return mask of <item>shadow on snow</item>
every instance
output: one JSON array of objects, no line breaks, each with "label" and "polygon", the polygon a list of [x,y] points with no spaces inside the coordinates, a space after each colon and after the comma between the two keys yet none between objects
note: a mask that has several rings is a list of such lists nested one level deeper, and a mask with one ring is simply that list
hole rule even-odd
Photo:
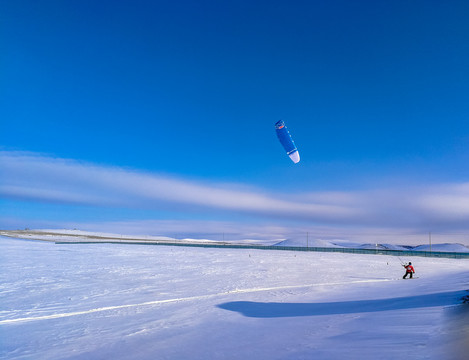
[{"label": "shadow on snow", "polygon": [[454,291],[450,292],[446,292],[414,296],[372,300],[345,301],[341,302],[313,303],[289,303],[259,302],[241,301],[229,302],[218,305],[219,308],[237,312],[247,317],[265,318],[288,317],[313,316],[343,314],[375,312],[409,309],[413,309],[461,304],[463,296],[468,295],[467,291]]}]

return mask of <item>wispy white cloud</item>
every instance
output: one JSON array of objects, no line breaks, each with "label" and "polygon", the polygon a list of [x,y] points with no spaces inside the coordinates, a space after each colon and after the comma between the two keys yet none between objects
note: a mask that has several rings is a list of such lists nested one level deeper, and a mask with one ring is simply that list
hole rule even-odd
[{"label": "wispy white cloud", "polygon": [[225,213],[228,219],[232,213],[242,213],[257,216],[261,219],[296,219],[307,224],[351,225],[377,227],[432,229],[469,229],[469,183],[451,184],[363,191],[288,193],[270,192],[243,184],[227,184],[197,181],[122,168],[89,164],[67,159],[57,159],[36,154],[2,151],[0,155],[0,197],[43,202],[77,204],[97,206],[163,210],[168,207],[189,212],[204,209]]},{"label": "wispy white cloud", "polygon": [[257,189],[248,189],[244,186],[232,186],[208,182],[204,183],[113,167],[102,167],[81,163],[71,160],[56,159],[29,154],[2,152],[0,158],[3,175],[0,181],[0,195],[7,197],[20,199],[93,205],[151,208],[160,208],[169,204],[241,212],[255,213],[270,216],[283,216],[308,218],[315,217],[321,219],[348,218],[353,217],[356,210],[337,204],[317,203],[288,200],[288,194],[272,195]]}]

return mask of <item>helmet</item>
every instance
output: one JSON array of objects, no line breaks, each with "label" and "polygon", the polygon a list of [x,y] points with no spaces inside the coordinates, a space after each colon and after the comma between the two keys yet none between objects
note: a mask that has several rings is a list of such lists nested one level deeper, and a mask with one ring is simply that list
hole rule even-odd
[{"label": "helmet", "polygon": [[411,261],[410,263],[409,261],[409,265],[412,265]]}]

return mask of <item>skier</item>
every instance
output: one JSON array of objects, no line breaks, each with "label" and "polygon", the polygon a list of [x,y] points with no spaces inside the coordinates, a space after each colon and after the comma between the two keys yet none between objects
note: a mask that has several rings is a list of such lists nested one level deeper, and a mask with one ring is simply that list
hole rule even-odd
[{"label": "skier", "polygon": [[410,261],[407,265],[403,265],[406,270],[406,272],[404,276],[403,275],[403,279],[406,279],[407,275],[410,275],[410,279],[412,279],[413,275],[414,272],[415,274],[415,271],[413,267],[411,262]]}]

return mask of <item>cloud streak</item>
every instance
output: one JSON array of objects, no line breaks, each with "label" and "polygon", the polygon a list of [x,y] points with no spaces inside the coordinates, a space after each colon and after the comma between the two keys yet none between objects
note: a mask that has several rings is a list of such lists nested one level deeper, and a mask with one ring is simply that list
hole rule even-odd
[{"label": "cloud streak", "polygon": [[0,196],[11,199],[52,203],[162,210],[169,208],[183,212],[212,211],[225,214],[229,218],[230,214],[238,213],[252,215],[265,219],[293,219],[312,224],[330,224],[430,229],[436,227],[442,229],[469,229],[469,183],[444,184],[428,186],[349,192],[274,193],[241,184],[227,184],[197,181],[109,166],[101,166],[65,159],[60,159],[29,153],[2,151],[0,155]]}]

